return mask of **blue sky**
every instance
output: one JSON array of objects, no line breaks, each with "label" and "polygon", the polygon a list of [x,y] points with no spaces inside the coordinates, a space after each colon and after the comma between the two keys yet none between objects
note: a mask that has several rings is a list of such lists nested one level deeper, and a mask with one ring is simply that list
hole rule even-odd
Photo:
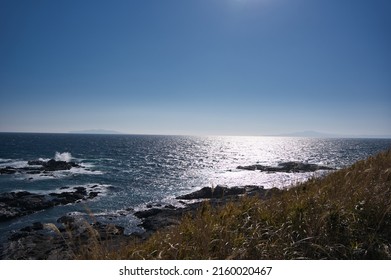
[{"label": "blue sky", "polygon": [[151,0],[105,1],[35,1],[1,0],[0,5],[0,131],[61,132],[89,129],[108,129],[126,133],[235,135],[266,135],[311,130],[349,135],[391,135],[391,1],[383,0],[204,0],[191,1],[175,0],[155,1]]}]

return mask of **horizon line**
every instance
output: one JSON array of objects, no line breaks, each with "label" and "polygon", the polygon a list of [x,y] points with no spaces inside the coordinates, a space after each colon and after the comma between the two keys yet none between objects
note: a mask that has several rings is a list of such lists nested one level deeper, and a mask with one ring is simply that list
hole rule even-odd
[{"label": "horizon line", "polygon": [[128,133],[115,131],[109,132],[85,132],[81,131],[57,132],[49,132],[19,131],[0,131],[0,133],[7,134],[61,134],[84,135],[119,135],[150,136],[183,136],[206,137],[270,137],[293,138],[301,138],[336,139],[340,138],[349,139],[391,139],[391,135],[348,135],[325,133],[318,132],[317,131],[318,135],[300,135],[300,132],[288,133],[273,134],[243,135],[231,135],[223,134],[225,135],[211,134],[172,134],[150,133]]}]

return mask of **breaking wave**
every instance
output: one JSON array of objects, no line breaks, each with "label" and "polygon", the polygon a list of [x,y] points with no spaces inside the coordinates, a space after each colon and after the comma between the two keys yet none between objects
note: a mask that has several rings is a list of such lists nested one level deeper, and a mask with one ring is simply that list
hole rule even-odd
[{"label": "breaking wave", "polygon": [[69,162],[71,161],[73,157],[72,157],[71,153],[67,152],[62,153],[56,152],[55,155],[55,160],[58,161],[62,161]]}]

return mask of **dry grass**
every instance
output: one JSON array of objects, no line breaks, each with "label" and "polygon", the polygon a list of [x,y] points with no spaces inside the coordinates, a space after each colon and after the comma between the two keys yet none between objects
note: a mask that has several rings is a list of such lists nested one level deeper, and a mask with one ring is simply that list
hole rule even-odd
[{"label": "dry grass", "polygon": [[87,254],[83,254],[83,258],[118,259],[391,259],[391,150],[359,162],[348,168],[334,172],[323,178],[315,178],[291,188],[279,192],[266,201],[251,197],[244,197],[238,202],[230,203],[218,208],[205,203],[194,217],[186,216],[178,226],[159,231],[144,242],[133,242],[114,252],[106,251],[102,254],[103,247],[97,246]]}]

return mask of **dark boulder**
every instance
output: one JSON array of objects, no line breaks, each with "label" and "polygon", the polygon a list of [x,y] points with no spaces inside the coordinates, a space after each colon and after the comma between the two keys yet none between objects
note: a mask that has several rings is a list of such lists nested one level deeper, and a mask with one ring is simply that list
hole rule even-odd
[{"label": "dark boulder", "polygon": [[4,168],[0,168],[0,174],[15,174],[17,171],[18,170],[12,167],[8,167],[8,166]]},{"label": "dark boulder", "polygon": [[53,202],[47,199],[46,196],[42,195],[35,194],[24,191],[22,192],[16,192],[4,193],[0,195],[0,221],[4,221],[12,219],[18,217],[30,214],[53,206]]},{"label": "dark boulder", "polygon": [[30,160],[29,162],[28,160],[28,165],[39,165],[41,166],[45,164],[45,162],[41,160]]},{"label": "dark boulder", "polygon": [[73,167],[77,167],[80,166],[73,162],[59,161],[57,161],[53,159],[50,160],[46,162],[43,162],[42,166],[45,171],[54,171],[65,170],[69,170]]},{"label": "dark boulder", "polygon": [[64,205],[73,203],[87,199],[91,199],[97,196],[100,192],[87,192],[86,188],[82,187],[76,187],[74,192],[51,193],[48,195],[36,194],[25,191],[4,193],[0,194],[0,221],[6,221],[15,218],[27,215],[46,209],[59,205]]},{"label": "dark boulder", "polygon": [[138,218],[145,218],[156,215],[164,210],[160,209],[161,208],[150,208],[152,209],[147,209],[149,210],[135,212],[134,215]]},{"label": "dark boulder", "polygon": [[79,251],[91,249],[91,245],[98,240],[103,244],[110,246],[121,246],[127,237],[124,234],[124,228],[122,227],[110,224],[105,224],[98,222],[91,224],[81,217],[65,216],[58,220],[64,226],[52,224],[44,224],[37,222],[18,231],[12,234],[3,245],[0,254],[0,259],[9,259],[14,260],[18,259],[41,260],[46,259],[67,260],[74,259]]},{"label": "dark boulder", "polygon": [[86,195],[87,193],[86,188],[84,187],[74,187],[75,193],[81,194],[82,195]]},{"label": "dark boulder", "polygon": [[244,188],[238,187],[234,187],[230,188],[222,186],[216,186],[215,188],[207,187],[205,187],[197,191],[184,195],[177,197],[177,199],[205,199],[218,198],[222,198],[226,196],[240,195],[246,193],[246,189]]},{"label": "dark boulder", "polygon": [[42,223],[40,222],[35,222],[30,226],[25,227],[21,229],[20,230],[20,231],[31,232],[37,230],[42,230],[44,227]]},{"label": "dark boulder", "polygon": [[51,193],[49,195],[56,198],[52,199],[54,200],[52,201],[59,202],[59,204],[65,204],[72,203],[78,200],[85,198],[88,194],[86,188],[82,187],[75,187],[74,190],[76,190],[71,192]]},{"label": "dark boulder", "polygon": [[91,199],[97,197],[100,192],[91,191],[89,194],[88,198]]}]

